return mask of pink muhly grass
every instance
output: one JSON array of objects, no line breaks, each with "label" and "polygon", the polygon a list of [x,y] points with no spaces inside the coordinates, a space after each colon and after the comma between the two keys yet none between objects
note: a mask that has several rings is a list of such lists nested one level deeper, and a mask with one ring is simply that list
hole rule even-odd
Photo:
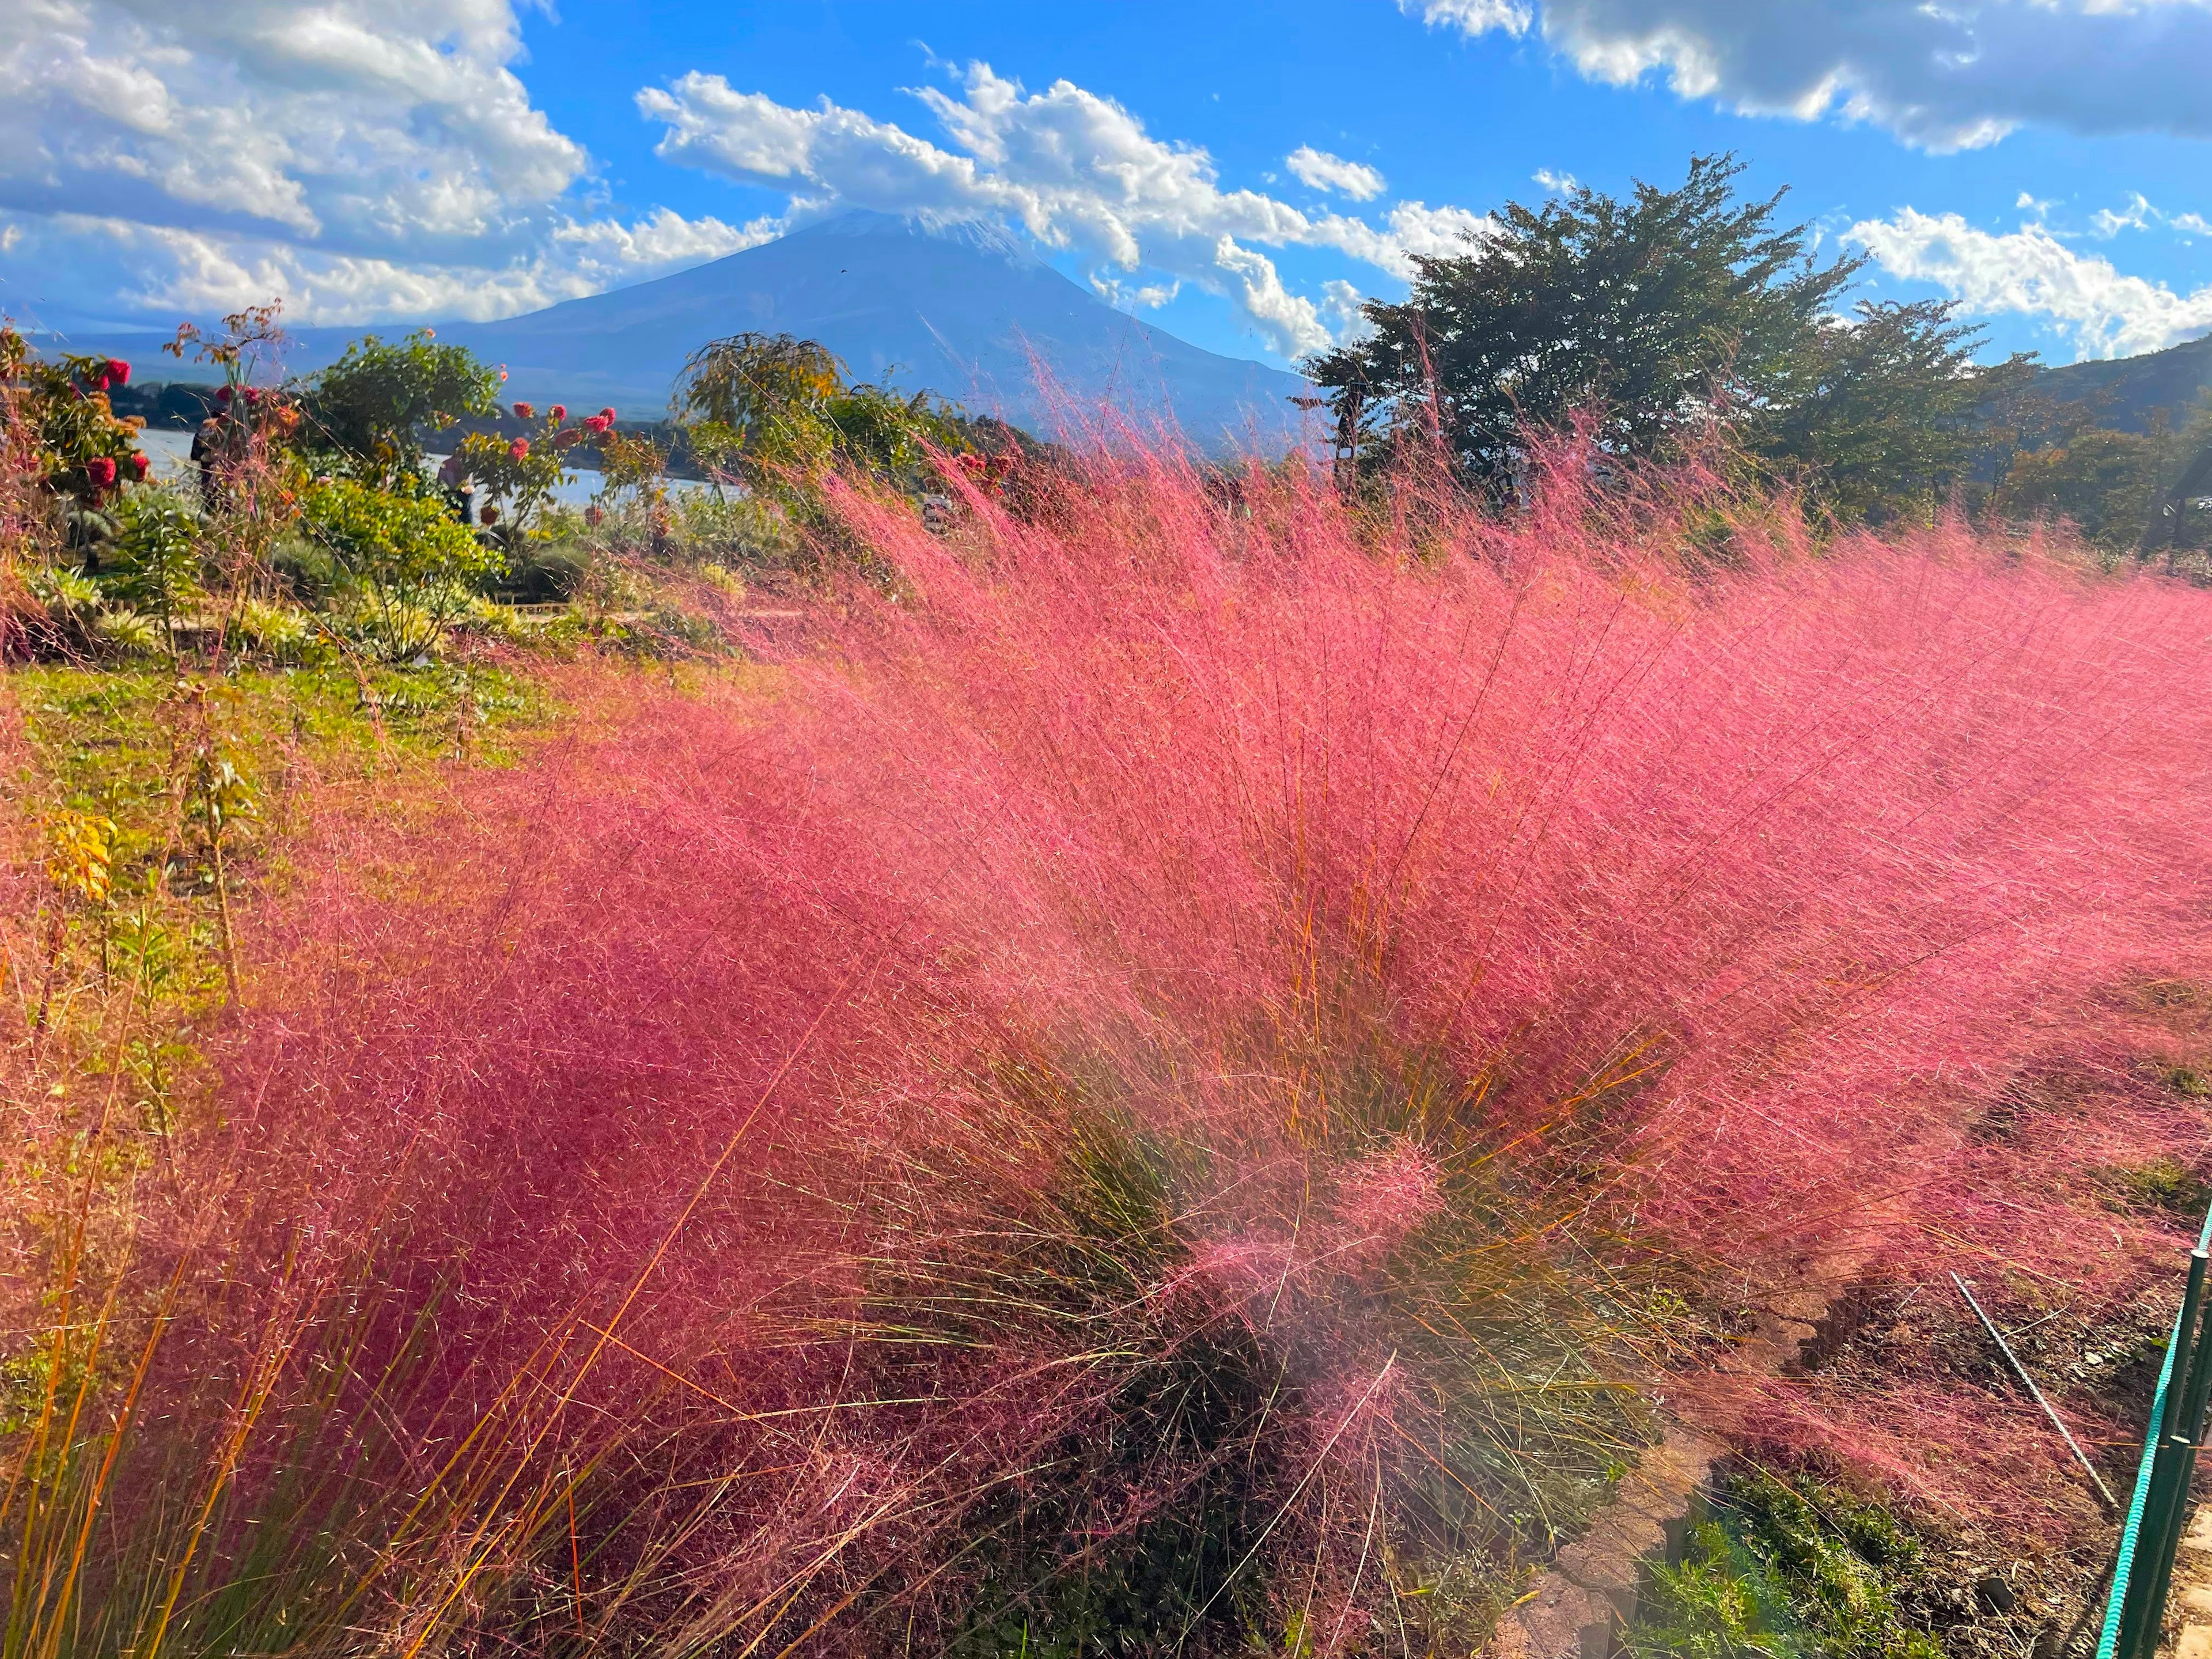
[{"label": "pink muhly grass", "polygon": [[[1480,1592],[1397,1606],[1382,1574],[1480,1561],[1499,1583],[1576,1531],[1655,1428],[1643,1385],[1748,1437],[1841,1448],[1949,1503],[1995,1502],[1989,1465],[1924,1467],[1870,1429],[1865,1392],[1778,1391],[1711,1369],[1737,1300],[1813,1280],[1928,1284],[1949,1263],[2112,1304],[2175,1256],[2172,1227],[2136,1220],[2113,1254],[2063,1242],[2102,1222],[2093,1173],[2202,1133],[2195,1107],[2138,1091],[2086,1142],[2078,1104],[2027,1085],[2053,1054],[2098,1054],[2110,998],[2204,958],[2212,595],[2087,573],[2039,544],[1987,546],[1959,525],[1811,550],[1785,514],[1738,501],[1725,557],[1698,556],[1717,498],[1694,477],[1595,495],[1566,453],[1524,517],[1498,521],[1414,479],[1376,516],[1294,471],[1219,483],[1139,447],[1100,455],[1024,518],[975,489],[955,538],[927,533],[903,504],[848,491],[836,507],[889,574],[815,607],[803,641],[747,640],[766,665],[684,695],[575,673],[580,734],[483,781],[417,845],[313,862],[229,1064],[232,1128],[196,1192],[255,1196],[179,1214],[211,1285],[166,1388],[237,1374],[279,1313],[344,1358],[325,1434],[373,1422],[421,1506],[351,1515],[385,1565],[359,1608],[403,1583],[409,1644],[499,1619],[492,1583],[526,1585],[513,1640],[570,1627],[857,1654],[913,1627],[946,1640],[986,1615],[1051,1620],[1069,1583],[1134,1589],[1166,1558],[1197,1588],[1152,1595],[1160,1639],[1229,1651],[1261,1623],[1343,1651],[1399,1615],[1479,1639]],[[1924,1446],[1987,1421],[1987,1391],[1958,1376],[1893,1382]],[[255,1264],[282,1261],[307,1289],[253,1319]],[[2075,1525],[2055,1461],[2027,1508]]]}]

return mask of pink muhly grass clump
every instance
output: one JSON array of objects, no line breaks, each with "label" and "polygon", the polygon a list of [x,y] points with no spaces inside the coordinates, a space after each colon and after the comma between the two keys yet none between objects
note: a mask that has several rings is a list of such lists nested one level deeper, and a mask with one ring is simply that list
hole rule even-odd
[{"label": "pink muhly grass clump", "polygon": [[[235,1099],[222,1172],[184,1190],[257,1195],[179,1222],[212,1259],[285,1261],[308,1346],[346,1332],[348,1376],[404,1379],[332,1396],[438,1497],[404,1525],[369,1504],[346,1522],[407,1566],[413,1618],[489,1621],[488,1574],[532,1585],[514,1639],[568,1626],[866,1653],[897,1631],[1079,1618],[1076,1592],[1203,1653],[1286,1620],[1334,1652],[1397,1616],[1471,1646],[1498,1584],[1577,1529],[1655,1428],[1630,1385],[1650,1384],[1743,1435],[1846,1449],[1950,1501],[1987,1501],[1992,1471],[1935,1468],[1869,1432],[1868,1395],[1779,1394],[1711,1370],[1732,1310],[1784,1285],[1927,1283],[1960,1258],[2104,1302],[2131,1297],[2177,1235],[2140,1219],[2112,1254],[2053,1243],[2091,1213],[2089,1163],[2138,1159],[2187,1133],[2186,1111],[2144,1099],[2089,1152],[2023,1077],[2094,1035],[2105,997],[2203,957],[2212,595],[2083,573],[2039,545],[1987,547],[1959,526],[1809,550],[1780,514],[1744,517],[1723,560],[1686,556],[1711,497],[1592,496],[1565,456],[1528,515],[1502,523],[1412,482],[1380,523],[1295,471],[1222,488],[1141,450],[1090,467],[1027,519],[974,489],[955,539],[927,534],[902,504],[848,493],[837,507],[890,576],[817,607],[803,641],[747,641],[767,665],[681,696],[576,673],[585,729],[469,795],[422,845],[375,855],[326,848],[271,988],[228,1067]],[[232,1376],[252,1346],[240,1271],[188,1342],[193,1378]],[[1958,1378],[1908,1377],[1890,1403],[1972,1433],[1986,1409]],[[1382,1577],[1391,1567],[1455,1586],[1399,1606]],[[2056,1458],[2039,1486],[2045,1515],[2072,1516]],[[389,1316],[338,1317],[366,1273]]]}]

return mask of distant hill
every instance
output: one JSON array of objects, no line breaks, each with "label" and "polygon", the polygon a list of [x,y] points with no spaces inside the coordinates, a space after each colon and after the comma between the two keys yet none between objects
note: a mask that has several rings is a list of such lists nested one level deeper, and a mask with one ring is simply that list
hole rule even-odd
[{"label": "distant hill", "polygon": [[[508,397],[587,407],[612,404],[627,417],[650,418],[665,410],[673,379],[688,353],[710,338],[744,331],[786,332],[821,341],[846,361],[857,378],[933,391],[1043,434],[1059,430],[1063,408],[1082,415],[1106,404],[1144,423],[1169,416],[1194,444],[1214,453],[1253,442],[1279,450],[1298,434],[1298,414],[1285,399],[1308,388],[1295,374],[1205,350],[1117,311],[997,228],[964,224],[933,230],[903,218],[857,211],[817,223],[769,243],[678,274],[493,323],[439,322],[438,337],[507,367]],[[288,368],[300,374],[328,363],[367,328],[295,330]],[[148,378],[183,378],[152,355],[164,335],[72,339],[66,349],[132,356]],[[372,331],[395,337],[410,325],[388,324]]]},{"label": "distant hill", "polygon": [[2160,412],[2176,427],[2186,419],[2194,405],[2212,389],[2212,334],[2172,348],[2133,357],[2087,362],[2045,369],[2036,377],[2036,388],[2063,401],[2095,400],[2097,426],[2142,433]]}]

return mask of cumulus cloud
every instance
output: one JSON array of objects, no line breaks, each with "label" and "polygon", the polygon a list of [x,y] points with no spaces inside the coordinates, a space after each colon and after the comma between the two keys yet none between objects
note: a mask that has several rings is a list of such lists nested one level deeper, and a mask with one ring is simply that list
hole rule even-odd
[{"label": "cumulus cloud", "polygon": [[2120,272],[2106,259],[2071,250],[2041,222],[2027,222],[2010,234],[1995,234],[1975,228],[1957,214],[1929,216],[1907,207],[1887,220],[1863,221],[1845,233],[1845,240],[1863,246],[1884,270],[1899,278],[1937,284],[1977,314],[2014,313],[2042,319],[2072,341],[2080,356],[2117,356],[2160,349],[2212,329],[2212,283],[2180,295],[2164,285]]},{"label": "cumulus cloud", "polygon": [[1540,12],[1503,0],[1400,0],[1401,9],[1469,34],[1524,34],[1532,25],[1586,77],[1617,85],[1662,75],[1678,94],[1750,113],[1871,122],[1929,149],[1953,150],[1991,143],[2025,124],[2089,134],[2153,132],[2212,137],[2212,101],[2203,95],[2203,65],[2212,61],[2212,5],[2203,0],[1541,0]]},{"label": "cumulus cloud", "polygon": [[1387,184],[1383,175],[1376,168],[1303,145],[1285,159],[1289,170],[1302,182],[1316,190],[1339,192],[1354,200],[1365,201],[1382,194]]},{"label": "cumulus cloud", "polygon": [[[945,222],[983,219],[1018,225],[1044,246],[1074,252],[1104,293],[1141,295],[1186,282],[1231,300],[1274,349],[1291,357],[1331,344],[1340,335],[1344,309],[1326,289],[1319,300],[1291,290],[1264,247],[1331,248],[1402,278],[1411,273],[1413,255],[1455,251],[1490,222],[1463,209],[1395,204],[1379,226],[1343,213],[1310,213],[1259,191],[1224,189],[1206,150],[1154,137],[1125,106],[1063,80],[1034,94],[980,63],[969,68],[957,96],[932,87],[917,94],[945,137],[943,143],[829,100],[802,109],[732,88],[722,76],[695,72],[636,94],[640,112],[664,126],[656,154],[744,183],[781,189],[805,205],[854,205]],[[1355,165],[1301,151],[1350,170]]]},{"label": "cumulus cloud", "polygon": [[752,233],[709,220],[690,224],[664,209],[631,224],[578,218],[590,158],[536,107],[512,67],[522,46],[512,0],[21,0],[0,8],[0,208],[14,234],[5,246],[9,302],[50,290],[112,294],[146,308],[191,309],[284,295],[295,320],[348,320],[413,314],[495,315],[744,245]]}]

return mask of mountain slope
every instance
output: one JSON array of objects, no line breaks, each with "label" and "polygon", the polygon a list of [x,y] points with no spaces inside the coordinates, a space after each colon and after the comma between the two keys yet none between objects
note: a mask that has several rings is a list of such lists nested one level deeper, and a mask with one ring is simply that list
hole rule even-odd
[{"label": "mountain slope", "polygon": [[[1298,431],[1297,411],[1285,400],[1306,383],[1283,370],[1206,351],[1118,312],[995,228],[961,225],[933,231],[896,216],[856,212],[817,223],[765,245],[665,277],[496,322],[438,324],[440,341],[463,344],[508,370],[507,396],[586,407],[611,403],[627,417],[649,418],[666,409],[672,380],[689,353],[711,338],[747,330],[819,339],[846,361],[856,378],[936,392],[1046,434],[1107,404],[1145,426],[1168,417],[1198,446],[1216,452],[1249,442],[1278,449]],[[301,374],[331,362],[363,328],[296,330],[286,368]],[[149,356],[159,337],[72,341],[66,349]],[[376,331],[391,338],[406,327],[392,324]]]},{"label": "mountain slope", "polygon": [[2084,362],[2045,370],[2037,377],[2037,389],[2063,402],[2094,400],[2096,425],[2137,432],[2147,430],[2154,416],[2161,414],[2175,427],[2187,421],[2193,407],[2212,390],[2212,335],[2136,357]]}]

